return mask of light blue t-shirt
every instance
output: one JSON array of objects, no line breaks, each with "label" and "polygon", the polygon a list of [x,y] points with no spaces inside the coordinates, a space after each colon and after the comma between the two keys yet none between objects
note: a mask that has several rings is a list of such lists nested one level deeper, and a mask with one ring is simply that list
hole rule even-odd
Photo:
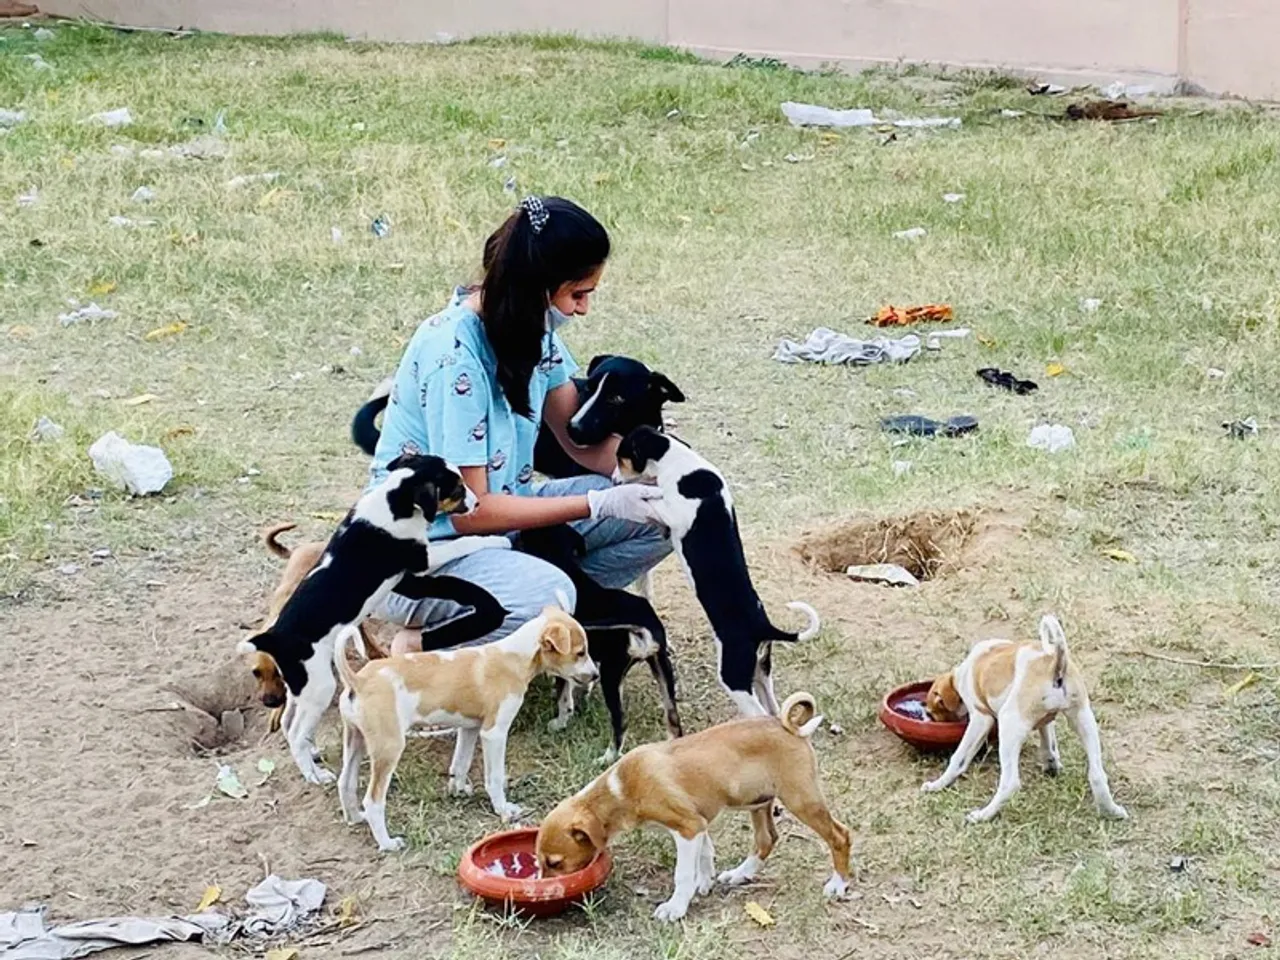
[{"label": "light blue t-shirt", "polygon": [[[470,292],[460,287],[447,307],[421,324],[405,351],[397,371],[372,464],[370,487],[386,476],[386,464],[404,452],[438,455],[458,467],[486,466],[490,493],[531,494],[534,450],[546,394],[569,381],[578,367],[557,334],[549,333],[543,339],[543,355],[531,378],[529,396],[532,419],[516,415],[503,395],[496,378],[496,361],[479,316],[465,303]],[[449,518],[442,515],[433,525],[429,535],[434,539],[457,535]]]}]

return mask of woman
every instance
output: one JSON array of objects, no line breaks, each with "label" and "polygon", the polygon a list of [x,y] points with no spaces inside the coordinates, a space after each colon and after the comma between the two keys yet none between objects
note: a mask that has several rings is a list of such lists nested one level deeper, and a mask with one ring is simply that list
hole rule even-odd
[{"label": "woman", "polygon": [[[557,332],[575,316],[586,316],[610,251],[609,235],[594,217],[567,199],[528,197],[486,243],[482,286],[458,290],[448,307],[419,326],[398,367],[371,469],[373,483],[384,475],[386,464],[405,451],[435,454],[456,465],[480,503],[470,515],[436,519],[431,539],[478,534],[498,534],[570,522],[586,540],[585,572],[605,586],[624,588],[670,553],[670,542],[654,511],[655,488],[611,483],[618,437],[589,448],[578,448],[567,439],[566,426],[578,407],[578,394],[571,378],[578,368]],[[510,550],[482,550],[441,567],[439,572],[481,585],[510,612],[502,627],[487,639],[505,636],[555,602],[559,590],[575,602],[573,583],[560,570],[537,558]],[[395,653],[420,648],[420,628],[441,625],[463,611],[450,601],[408,599],[393,593],[383,605],[381,617],[404,626],[392,646]],[[533,486],[533,454],[539,423],[546,422],[568,454],[595,474]]]}]

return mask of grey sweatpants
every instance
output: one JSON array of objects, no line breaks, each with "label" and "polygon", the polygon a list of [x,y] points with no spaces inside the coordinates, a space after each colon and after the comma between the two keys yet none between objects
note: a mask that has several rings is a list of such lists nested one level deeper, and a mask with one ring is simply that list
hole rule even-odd
[{"label": "grey sweatpants", "polygon": [[[540,614],[544,607],[557,604],[557,591],[563,591],[572,606],[576,603],[576,590],[566,574],[543,560],[517,551],[486,549],[439,567],[434,573],[465,579],[486,589],[509,613],[502,626],[476,643],[499,639]],[[666,528],[614,519],[576,521],[570,525],[584,537],[587,551],[582,570],[604,587],[625,588],[655,566],[673,550]],[[401,626],[430,627],[442,625],[465,611],[454,602],[438,600],[410,600],[392,592],[375,616]],[[537,496],[571,496],[610,486],[608,478],[593,475],[545,482],[536,492]]]}]

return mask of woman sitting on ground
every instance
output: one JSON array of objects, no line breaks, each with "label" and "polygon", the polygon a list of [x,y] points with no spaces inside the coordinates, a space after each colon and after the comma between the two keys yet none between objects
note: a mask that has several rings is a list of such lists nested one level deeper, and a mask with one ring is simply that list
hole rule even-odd
[{"label": "woman sitting on ground", "polygon": [[[578,368],[558,333],[574,316],[586,316],[611,248],[605,228],[586,211],[566,199],[529,197],[485,243],[483,283],[477,288],[459,288],[446,308],[420,325],[399,363],[371,469],[371,485],[385,476],[387,463],[406,451],[438,455],[458,467],[480,504],[470,515],[437,518],[429,536],[434,540],[466,535],[499,534],[569,522],[586,540],[584,571],[604,586],[622,588],[642,577],[671,551],[670,542],[654,511],[654,488],[611,484],[618,437],[581,449],[570,442],[565,428],[579,407],[578,392],[571,378]],[[479,584],[510,613],[500,629],[484,639],[503,637],[556,601],[558,590],[575,600],[573,584],[562,571],[538,558],[514,551],[487,549],[446,564],[436,572]],[[403,627],[392,646],[394,654],[421,648],[421,629],[441,625],[463,611],[454,603],[441,600],[411,600],[392,592],[377,615]],[[533,454],[539,427],[545,421],[567,453],[594,474],[533,485]]]}]

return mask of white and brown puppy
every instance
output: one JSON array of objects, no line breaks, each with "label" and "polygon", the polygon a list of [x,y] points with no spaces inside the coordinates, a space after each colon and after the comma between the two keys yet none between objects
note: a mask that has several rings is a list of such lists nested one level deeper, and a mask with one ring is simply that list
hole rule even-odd
[{"label": "white and brown puppy", "polygon": [[[468,776],[478,739],[482,743],[486,790],[496,813],[506,821],[520,817],[521,808],[505,799],[505,751],[508,732],[523,703],[528,686],[535,676],[546,673],[574,682],[589,683],[598,678],[597,668],[589,656],[584,629],[565,610],[549,607],[507,637],[485,645],[454,650],[412,653],[369,662],[357,674],[346,661],[345,646],[355,631],[347,631],[335,646],[334,661],[345,688],[338,701],[343,721],[343,763],[339,780],[339,797],[347,823],[367,822],[382,852],[403,849],[403,838],[389,836],[385,819],[385,801],[389,782],[404,750],[406,735],[416,723],[458,727],[456,746],[450,768],[449,790],[455,794],[471,794]],[[361,812],[357,804],[359,767],[366,752],[370,759],[370,778]]]},{"label": "white and brown puppy", "polygon": [[924,792],[939,792],[961,777],[996,723],[999,736],[1000,776],[997,792],[987,805],[968,814],[967,821],[974,823],[991,820],[1020,786],[1019,762],[1022,746],[1032,731],[1039,731],[1041,760],[1047,773],[1054,776],[1062,769],[1053,722],[1062,713],[1080,738],[1086,754],[1088,782],[1100,813],[1125,819],[1128,812],[1114,801],[1103,765],[1098,726],[1090,704],[1084,678],[1069,656],[1064,630],[1055,615],[1045,615],[1039,625],[1040,644],[988,639],[975,645],[960,666],[933,681],[925,706],[934,720],[961,720],[967,713],[969,720],[963,739],[942,776],[923,785]]},{"label": "white and brown puppy", "polygon": [[630,480],[639,479],[655,482],[664,493],[657,510],[668,527],[686,575],[710,623],[717,643],[720,681],[744,716],[780,713],[772,682],[772,642],[808,640],[820,632],[819,616],[810,605],[796,601],[787,607],[805,613],[810,622],[802,633],[785,632],[771,623],[750,577],[729,489],[721,472],[685,444],[650,427],[641,427],[626,436],[617,450],[620,477]]},{"label": "white and brown puppy", "polygon": [[830,848],[834,870],[823,890],[828,897],[844,895],[849,881],[850,831],[832,817],[822,793],[816,759],[809,737],[822,723],[811,694],[795,693],[783,703],[780,717],[761,716],[736,719],[675,740],[640,745],[577,794],[562,801],[542,822],[535,845],[543,877],[562,875],[584,868],[618,834],[644,824],[662,825],[673,833],[677,850],[674,893],[653,914],[657,920],[676,921],[684,916],[694,895],[710,892],[714,878],[714,850],[707,828],[723,809],[750,809],[754,831],[754,851],[736,869],[719,874],[718,881],[733,886],[753,880],[778,839],[771,808],[775,799],[821,836]]}]

